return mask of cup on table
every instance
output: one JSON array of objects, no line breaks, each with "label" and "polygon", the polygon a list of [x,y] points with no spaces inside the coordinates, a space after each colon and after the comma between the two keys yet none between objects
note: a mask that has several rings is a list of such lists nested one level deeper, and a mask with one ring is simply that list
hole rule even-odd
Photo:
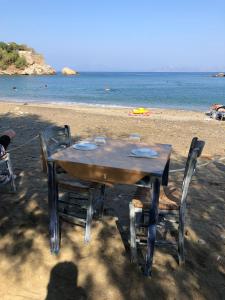
[{"label": "cup on table", "polygon": [[104,145],[106,142],[106,138],[103,136],[96,136],[94,140],[95,144],[98,145]]},{"label": "cup on table", "polygon": [[141,140],[141,138],[140,134],[136,133],[132,133],[131,135],[130,133],[129,140],[129,141],[136,142],[140,142]]}]

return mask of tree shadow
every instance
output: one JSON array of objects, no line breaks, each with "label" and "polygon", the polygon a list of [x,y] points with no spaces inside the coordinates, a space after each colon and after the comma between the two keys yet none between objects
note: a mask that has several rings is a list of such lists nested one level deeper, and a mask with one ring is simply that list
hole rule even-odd
[{"label": "tree shadow", "polygon": [[[138,294],[137,290],[141,291],[145,295],[142,299],[158,298],[162,299],[172,297],[183,299],[196,299],[200,295],[206,299],[212,298],[217,299],[223,298],[225,288],[223,284],[225,278],[224,235],[225,231],[224,212],[225,205],[224,198],[225,189],[221,183],[224,182],[224,165],[216,162],[207,165],[207,173],[205,168],[199,168],[193,179],[189,192],[187,212],[187,227],[185,240],[186,260],[186,264],[182,267],[178,266],[177,259],[177,252],[172,248],[156,248],[151,281],[148,281],[144,278],[139,277],[139,283],[132,281],[134,272],[131,265],[127,266],[124,265],[120,270],[116,270],[112,262],[108,263],[108,275],[114,283],[118,282],[118,277],[120,283],[119,287],[124,299],[141,299],[141,292]],[[109,199],[107,205],[113,209],[115,214],[118,218],[118,228],[124,243],[125,255],[129,260],[129,215],[128,206],[133,194],[133,189],[130,187],[118,186],[112,193],[113,200]],[[171,165],[171,169],[181,169],[185,166],[186,157],[182,157],[177,153],[173,153],[173,159]],[[170,174],[170,182],[174,181],[181,185],[183,176],[183,172],[179,172]],[[128,275],[132,289],[126,288]],[[106,236],[104,247],[107,248],[107,242],[110,243]],[[199,164],[208,162],[203,157]],[[218,286],[218,290],[212,287]],[[135,272],[139,272],[137,268]],[[161,294],[157,294],[160,290]]]},{"label": "tree shadow", "polygon": [[[119,299],[196,299],[200,297],[207,299],[224,299],[224,290],[225,270],[218,257],[224,257],[224,241],[222,237],[225,228],[224,219],[224,165],[219,163],[213,163],[207,166],[207,170],[201,167],[194,178],[190,190],[188,210],[189,221],[186,239],[186,263],[184,267],[178,267],[173,253],[169,249],[157,248],[153,268],[153,275],[151,279],[144,278],[140,270],[134,265],[130,264],[128,242],[126,248],[122,249],[117,247],[121,240],[116,238],[115,227],[103,219],[99,230],[99,223],[93,224],[92,232],[98,229],[96,249],[92,249],[92,242],[85,248],[83,244],[83,237],[75,227],[63,226],[62,237],[62,248],[58,259],[49,255],[48,216],[47,193],[47,180],[40,162],[40,149],[39,140],[37,139],[24,147],[11,152],[11,156],[15,172],[18,177],[17,181],[18,193],[14,195],[10,194],[0,194],[0,234],[1,242],[0,251],[1,261],[9,264],[9,271],[4,271],[3,275],[13,274],[19,283],[23,280],[24,266],[28,261],[35,271],[42,266],[49,272],[48,260],[56,261],[56,265],[52,270],[48,287],[48,294],[47,299],[63,299],[64,290],[68,289],[73,297],[85,297],[89,299],[113,299],[113,295]],[[13,113],[5,113],[0,120],[0,131],[10,127],[16,130],[17,136],[10,146],[9,150],[22,144],[37,134],[46,127],[56,123],[44,119],[37,115],[17,115]],[[135,188],[129,186],[119,185],[107,190],[106,208],[116,216],[123,231],[124,238],[128,241],[129,227],[129,214],[128,205]],[[182,168],[186,158],[173,151],[171,162],[171,169]],[[182,182],[182,172],[171,173],[170,181]],[[58,263],[69,247],[71,253],[70,262]],[[100,285],[98,278],[101,274],[97,268],[99,264],[104,268],[104,275],[105,284]],[[78,268],[83,277],[82,284],[78,281],[83,288],[79,288],[76,281]],[[97,264],[89,268],[89,261]],[[88,128],[87,135],[95,131]],[[114,131],[110,128],[109,135]],[[60,288],[61,281],[65,282]],[[74,235],[78,235],[74,241]],[[125,136],[124,132],[119,135]],[[62,279],[60,273],[64,274]],[[105,290],[101,290],[103,285]]]},{"label": "tree shadow", "polygon": [[[17,194],[4,193],[0,192],[0,236],[1,240],[0,255],[10,262],[12,269],[18,270],[14,274],[19,280],[22,275],[23,265],[28,261],[33,261],[34,267],[39,267],[41,263],[45,264],[45,257],[49,252],[48,196],[47,177],[42,171],[42,165],[40,157],[40,142],[38,137],[30,143],[26,144],[29,140],[37,135],[48,126],[53,125],[65,125],[63,124],[58,124],[44,120],[39,116],[34,114],[24,115],[13,113],[6,113],[0,117],[0,132],[8,128],[13,128],[17,134],[15,139],[13,140],[8,149],[10,153],[14,171],[17,177],[16,181],[17,189]],[[74,250],[79,258],[79,249],[74,245]],[[42,246],[40,248],[39,242],[41,242]],[[63,234],[67,236],[67,231]]]},{"label": "tree shadow", "polygon": [[[47,192],[46,178],[41,171],[41,166],[39,161],[40,151],[38,139],[27,145],[14,151],[15,148],[25,143],[36,135],[47,126],[51,125],[51,123],[43,121],[37,115],[21,116],[17,116],[14,114],[8,113],[0,117],[0,130],[7,125],[8,128],[14,128],[17,134],[16,138],[10,145],[9,149],[13,165],[14,171],[17,176],[16,184],[18,189],[16,194],[1,194],[0,210],[1,234],[2,245],[0,252],[6,256],[15,258],[15,264],[20,272],[20,266],[28,257],[34,251],[37,256],[41,259],[41,253],[35,245],[35,230],[42,234],[47,238],[48,232],[47,228],[48,217],[46,192]],[[31,231],[27,234],[30,229]]]}]

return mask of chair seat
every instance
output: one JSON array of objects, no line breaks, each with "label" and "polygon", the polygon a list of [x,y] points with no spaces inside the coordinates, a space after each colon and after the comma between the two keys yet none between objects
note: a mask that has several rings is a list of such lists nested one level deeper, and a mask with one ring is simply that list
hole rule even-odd
[{"label": "chair seat", "polygon": [[[181,198],[181,190],[172,185],[170,186],[161,188],[160,192],[159,205],[159,210],[179,210],[179,202]],[[141,208],[145,209],[149,208],[150,204],[149,200],[151,196],[150,195],[150,190],[147,188],[137,188],[137,189],[132,200],[132,203],[135,208]]]},{"label": "chair seat", "polygon": [[135,208],[148,208],[150,205],[150,200],[149,202],[150,197],[151,197],[149,188],[137,187],[139,188],[137,188],[132,200],[132,203]]},{"label": "chair seat", "polygon": [[160,190],[159,209],[160,210],[179,210],[179,202],[181,198],[181,190],[177,188],[168,186],[169,187],[164,187]]},{"label": "chair seat", "polygon": [[59,187],[60,187],[67,190],[76,191],[87,191],[91,188],[95,188],[98,187],[98,184],[96,183],[79,180],[76,179],[72,177],[67,174],[63,173],[59,174],[57,174],[57,180]]}]

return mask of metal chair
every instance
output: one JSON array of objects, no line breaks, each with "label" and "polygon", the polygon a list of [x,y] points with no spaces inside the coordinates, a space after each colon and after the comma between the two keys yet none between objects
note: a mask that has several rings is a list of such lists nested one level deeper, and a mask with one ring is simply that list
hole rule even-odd
[{"label": "metal chair", "polygon": [[[60,196],[57,205],[57,209],[60,219],[65,220],[80,225],[85,226],[84,242],[89,242],[90,240],[91,224],[94,211],[94,203],[96,190],[99,188],[99,185],[94,183],[77,180],[70,176],[62,169],[58,166],[55,167],[58,195]],[[51,167],[51,163],[49,159],[52,154],[65,148],[71,146],[71,138],[70,129],[68,125],[61,126],[63,127],[55,126],[47,127],[44,131],[40,133],[41,151],[43,169],[48,175],[48,181],[50,181],[48,169]],[[100,199],[103,203],[105,189],[102,185]],[[51,230],[51,222],[55,221],[50,219],[50,232]],[[50,218],[51,216],[51,207],[49,207],[50,211]],[[49,194],[53,192],[49,190]]]},{"label": "metal chair", "polygon": [[[56,152],[71,146],[72,143],[71,138],[70,128],[67,124],[63,126],[51,126],[47,127],[44,131],[40,133],[41,151],[41,155],[43,172],[47,174],[47,169],[48,159],[52,154]],[[57,167],[57,171],[61,169]],[[56,172],[59,173],[61,172]]]},{"label": "metal chair", "polygon": [[[187,158],[181,190],[180,190],[175,186],[164,187],[160,192],[158,212],[158,223],[157,227],[158,231],[165,229],[162,235],[163,239],[156,241],[156,245],[171,245],[175,246],[178,252],[179,265],[185,262],[184,250],[184,235],[185,219],[186,203],[189,186],[196,167],[198,157],[201,155],[205,142],[199,140],[195,137],[193,138]],[[150,198],[150,189],[144,188],[137,188],[134,196],[129,206],[130,210],[130,238],[131,262],[137,262],[137,244],[146,244],[147,238],[147,231],[149,211],[149,202],[146,201]],[[169,230],[171,230],[176,233],[176,244],[165,239]]]},{"label": "metal chair", "polygon": [[15,193],[16,191],[15,176],[13,172],[12,164],[11,162],[10,155],[11,154],[7,153],[5,155],[0,158],[0,174],[7,175],[10,177],[10,181],[6,184],[8,185],[9,183],[11,190],[11,192]]}]

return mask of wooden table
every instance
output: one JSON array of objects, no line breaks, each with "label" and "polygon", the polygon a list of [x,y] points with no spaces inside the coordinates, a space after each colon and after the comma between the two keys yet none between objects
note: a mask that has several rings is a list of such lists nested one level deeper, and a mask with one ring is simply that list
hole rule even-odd
[{"label": "wooden table", "polygon": [[[57,253],[59,250],[59,226],[58,222],[57,205],[58,198],[57,186],[55,178],[55,164],[59,165],[69,174],[77,179],[81,179],[108,184],[127,184],[136,185],[141,179],[146,178],[144,186],[151,188],[152,194],[152,200],[149,212],[149,218],[148,237],[146,261],[145,271],[146,275],[150,274],[151,270],[156,234],[156,227],[158,216],[158,207],[160,188],[160,184],[167,185],[168,181],[168,176],[170,157],[172,148],[171,145],[163,144],[148,145],[140,143],[132,143],[124,141],[111,140],[107,140],[106,144],[98,146],[96,150],[86,151],[76,150],[72,146],[52,155],[48,162],[49,184],[49,197],[50,217],[51,251]],[[148,147],[157,151],[160,155],[155,158],[139,158],[129,156],[132,149],[140,148],[143,147]]]}]

